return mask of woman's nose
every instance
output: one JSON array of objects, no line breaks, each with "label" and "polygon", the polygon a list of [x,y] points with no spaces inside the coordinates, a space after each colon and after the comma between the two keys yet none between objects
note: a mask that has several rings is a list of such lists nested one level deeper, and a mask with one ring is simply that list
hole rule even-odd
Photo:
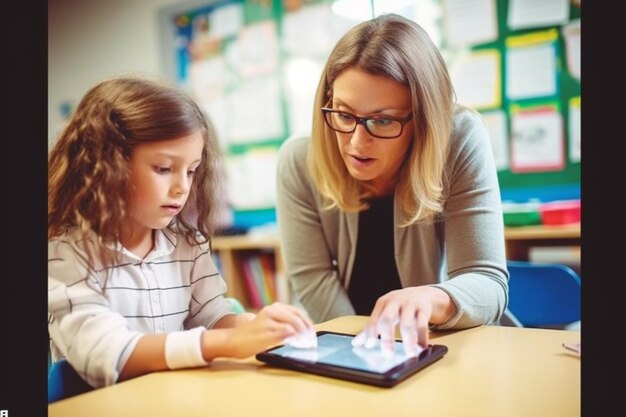
[{"label": "woman's nose", "polygon": [[355,146],[364,146],[373,142],[373,138],[367,130],[363,124],[357,124],[351,138],[351,144]]}]

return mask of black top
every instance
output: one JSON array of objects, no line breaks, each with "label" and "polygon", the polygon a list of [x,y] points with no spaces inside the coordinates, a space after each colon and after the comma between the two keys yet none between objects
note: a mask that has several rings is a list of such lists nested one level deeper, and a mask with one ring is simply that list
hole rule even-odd
[{"label": "black top", "polygon": [[377,299],[392,290],[402,288],[394,256],[393,194],[370,200],[371,205],[368,210],[360,212],[357,247],[353,269],[348,290],[348,294],[357,315],[370,315]]}]

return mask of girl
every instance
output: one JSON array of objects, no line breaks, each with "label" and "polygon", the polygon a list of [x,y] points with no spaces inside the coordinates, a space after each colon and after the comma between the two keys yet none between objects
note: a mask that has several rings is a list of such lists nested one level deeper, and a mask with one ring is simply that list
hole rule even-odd
[{"label": "girl", "polygon": [[207,365],[216,357],[247,357],[285,340],[313,331],[312,323],[303,312],[292,306],[279,303],[263,308],[256,316],[252,313],[232,314],[229,302],[224,297],[226,285],[212,261],[210,243],[216,213],[218,178],[217,172],[218,152],[212,127],[195,102],[176,88],[156,81],[134,78],[117,78],[102,82],[87,92],[49,154],[48,247],[48,307],[51,354],[54,362],[64,358],[91,387],[101,387],[154,371]]}]

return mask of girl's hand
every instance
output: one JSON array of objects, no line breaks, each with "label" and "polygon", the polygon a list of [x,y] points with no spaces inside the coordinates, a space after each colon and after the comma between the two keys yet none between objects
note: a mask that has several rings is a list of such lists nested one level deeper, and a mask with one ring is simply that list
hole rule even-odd
[{"label": "girl's hand", "polygon": [[235,328],[222,330],[228,332],[224,340],[224,350],[222,356],[241,358],[250,356],[284,342],[286,338],[308,332],[314,331],[313,323],[304,312],[293,306],[278,302],[262,308],[252,320],[239,320]]}]

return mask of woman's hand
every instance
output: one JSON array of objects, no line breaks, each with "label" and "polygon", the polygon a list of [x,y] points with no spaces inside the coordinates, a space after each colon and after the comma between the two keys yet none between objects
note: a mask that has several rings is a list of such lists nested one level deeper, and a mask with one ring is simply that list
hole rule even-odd
[{"label": "woman's hand", "polygon": [[352,345],[370,348],[375,347],[380,334],[380,345],[383,355],[393,355],[396,325],[399,327],[404,349],[407,356],[417,356],[429,343],[429,323],[439,324],[448,320],[454,313],[454,304],[446,293],[439,288],[428,286],[418,286],[391,291],[378,299],[366,326],[353,340]]}]

